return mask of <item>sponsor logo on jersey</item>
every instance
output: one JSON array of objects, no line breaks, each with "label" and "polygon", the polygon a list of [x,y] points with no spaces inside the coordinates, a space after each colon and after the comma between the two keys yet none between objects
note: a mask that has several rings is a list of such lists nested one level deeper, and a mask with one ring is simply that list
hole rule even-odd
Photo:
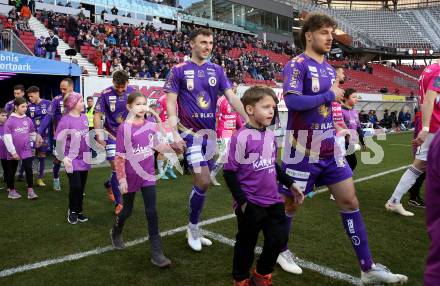
[{"label": "sponsor logo on jersey", "polygon": [[308,66],[308,68],[310,72],[314,72],[317,73],[318,72],[316,67],[312,66]]}]

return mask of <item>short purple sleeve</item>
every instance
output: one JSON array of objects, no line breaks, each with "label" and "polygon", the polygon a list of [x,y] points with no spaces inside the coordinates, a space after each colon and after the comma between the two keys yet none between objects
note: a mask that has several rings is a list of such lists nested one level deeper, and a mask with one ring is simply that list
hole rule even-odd
[{"label": "short purple sleeve", "polygon": [[124,141],[124,132],[127,125],[128,129],[130,126],[129,124],[121,124],[118,129],[118,131],[116,137],[116,154],[119,155],[124,156],[126,152]]},{"label": "short purple sleeve", "polygon": [[180,89],[180,82],[178,69],[176,66],[172,68],[167,77],[163,90],[166,92],[170,93],[174,93],[178,94]]},{"label": "short purple sleeve", "polygon": [[29,133],[31,133],[36,132],[35,125],[33,123],[31,118],[27,117],[26,118],[29,125]]},{"label": "short purple sleeve", "polygon": [[4,135],[12,135],[12,128],[13,130],[12,124],[12,120],[8,120],[5,122],[4,129]]},{"label": "short purple sleeve", "polygon": [[[224,166],[224,170],[229,171],[234,171],[234,172],[238,171],[239,167],[239,165],[236,159],[236,156],[235,156],[238,145],[237,142],[237,137],[235,134],[231,139],[229,147],[229,151],[227,161],[225,165]],[[237,131],[236,135],[238,133]]]},{"label": "short purple sleeve", "polygon": [[68,123],[68,121],[65,116],[63,116],[58,124],[56,129],[55,136],[56,140],[62,140],[58,138],[58,135],[64,130],[69,128]]},{"label": "short purple sleeve", "polygon": [[103,94],[99,94],[101,95],[97,98],[97,101],[95,105],[94,111],[97,112],[104,113],[105,109],[104,105],[104,101]]}]

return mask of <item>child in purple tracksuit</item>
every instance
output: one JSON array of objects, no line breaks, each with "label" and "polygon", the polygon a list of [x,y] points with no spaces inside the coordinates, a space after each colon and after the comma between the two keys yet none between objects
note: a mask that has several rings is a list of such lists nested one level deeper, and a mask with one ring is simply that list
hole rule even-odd
[{"label": "child in purple tracksuit", "polygon": [[88,217],[83,212],[83,196],[89,169],[90,171],[90,149],[88,146],[88,121],[87,116],[83,114],[84,108],[84,102],[81,94],[73,92],[67,95],[64,99],[64,114],[59,122],[55,133],[57,154],[60,161],[63,161],[69,182],[69,208],[67,214],[67,221],[71,224],[75,224],[88,221]]},{"label": "child in purple tracksuit", "polygon": [[122,237],[122,233],[125,222],[130,216],[132,212],[135,196],[137,192],[141,192],[143,199],[145,212],[148,224],[148,231],[151,250],[151,263],[159,267],[167,267],[172,263],[163,253],[158,224],[158,218],[156,208],[156,180],[154,164],[154,150],[160,147],[158,143],[157,132],[159,128],[157,123],[146,120],[145,116],[148,109],[146,96],[138,92],[133,92],[128,96],[127,103],[127,108],[129,111],[127,118],[118,128],[116,139],[116,150],[115,165],[117,177],[122,198],[123,207],[121,212],[116,215],[115,221],[110,233],[112,244],[116,249],[123,249],[125,246]]},{"label": "child in purple tracksuit", "polygon": [[[271,285],[271,274],[281,250],[288,241],[287,224],[283,201],[278,191],[277,179],[290,190],[296,203],[301,204],[305,196],[293,185],[294,181],[280,169],[277,163],[277,151],[274,133],[266,127],[271,124],[276,109],[277,99],[273,90],[263,86],[255,86],[248,89],[241,98],[244,108],[249,116],[249,123],[236,132],[231,138],[230,149],[228,160],[224,168],[224,177],[235,201],[235,212],[237,216],[238,226],[237,240],[234,248],[233,271],[234,285],[240,286],[253,285]],[[260,230],[264,233],[264,247],[251,278],[249,280],[249,272],[254,260],[254,251]]]},{"label": "child in purple tracksuit", "polygon": [[355,140],[349,135],[356,131],[363,150],[365,150],[366,146],[363,139],[364,138],[362,128],[359,119],[358,111],[354,108],[358,100],[357,97],[356,90],[352,89],[347,89],[344,93],[344,104],[342,107],[342,113],[345,124],[350,131],[352,131],[351,133],[346,135],[346,140],[345,147],[347,152],[345,157],[352,171],[355,169],[357,164],[357,160],[355,152],[355,148],[353,148]]},{"label": "child in purple tracksuit", "polygon": [[33,155],[32,148],[37,140],[36,148],[40,146],[41,138],[37,139],[37,134],[31,119],[26,116],[27,106],[27,101],[23,98],[17,98],[13,100],[14,106],[14,111],[7,120],[4,127],[4,140],[7,150],[7,167],[8,171],[6,180],[9,191],[8,198],[13,199],[18,199],[22,196],[17,191],[14,184],[15,180],[15,174],[17,170],[19,160],[21,160],[25,170],[27,186],[28,199],[34,199],[39,198],[33,189],[33,174],[32,167]]}]

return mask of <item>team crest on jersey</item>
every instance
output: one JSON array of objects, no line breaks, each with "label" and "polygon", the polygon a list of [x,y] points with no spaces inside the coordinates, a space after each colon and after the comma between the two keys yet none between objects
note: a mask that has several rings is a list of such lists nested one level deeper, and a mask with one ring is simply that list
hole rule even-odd
[{"label": "team crest on jersey", "polygon": [[204,109],[208,109],[210,105],[210,101],[209,99],[204,92],[202,92],[198,95],[197,99],[197,103],[200,108]]},{"label": "team crest on jersey", "polygon": [[319,92],[320,88],[319,78],[313,77],[312,78],[312,91],[316,93]]},{"label": "team crest on jersey", "polygon": [[27,121],[23,121],[23,126],[27,127],[28,126],[28,122]]},{"label": "team crest on jersey", "polygon": [[210,86],[214,87],[216,85],[217,81],[218,80],[214,77],[210,77],[208,81]]},{"label": "team crest on jersey", "polygon": [[188,78],[186,79],[187,89],[190,91],[194,90],[194,79],[192,78]]},{"label": "team crest on jersey", "polygon": [[330,114],[329,109],[326,105],[324,105],[324,104],[320,106],[319,109],[319,113],[325,118],[327,118],[329,115]]},{"label": "team crest on jersey", "polygon": [[109,99],[110,111],[114,112],[116,108],[116,96],[110,96]]},{"label": "team crest on jersey", "polygon": [[124,121],[122,113],[119,113],[119,114],[116,120],[118,124],[120,124]]}]

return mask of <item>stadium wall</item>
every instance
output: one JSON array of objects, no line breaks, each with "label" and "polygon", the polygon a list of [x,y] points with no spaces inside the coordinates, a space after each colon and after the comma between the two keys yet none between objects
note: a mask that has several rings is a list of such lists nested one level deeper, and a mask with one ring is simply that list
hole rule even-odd
[{"label": "stadium wall", "polygon": [[[415,101],[407,100],[405,96],[386,94],[376,94],[358,93],[360,100],[357,107],[359,110],[363,109],[368,110],[372,109],[378,111],[378,116],[382,114],[385,109],[399,110],[405,106],[412,107]],[[165,81],[156,81],[132,78],[130,81],[130,85],[142,92],[148,99],[149,103],[153,103],[161,96],[165,94],[162,90]],[[90,96],[97,97],[101,91],[111,86],[112,86],[112,77],[90,76],[82,76],[82,90],[84,98]],[[279,100],[278,110],[283,113],[287,112],[282,92],[282,88],[273,88]],[[250,86],[240,85],[237,90],[237,94],[240,98]]]}]

